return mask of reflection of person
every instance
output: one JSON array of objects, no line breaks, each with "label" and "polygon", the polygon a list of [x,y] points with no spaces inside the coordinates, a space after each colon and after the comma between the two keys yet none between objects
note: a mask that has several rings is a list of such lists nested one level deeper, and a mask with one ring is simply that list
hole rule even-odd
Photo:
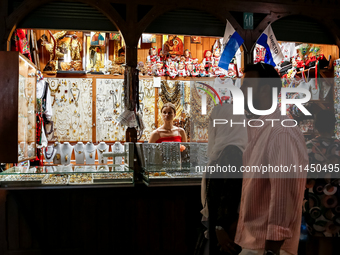
[{"label": "reflection of person", "polygon": [[176,114],[176,108],[174,104],[170,103],[165,103],[167,104],[164,104],[161,110],[162,116],[164,123],[163,125],[152,132],[150,138],[148,142],[151,143],[174,142],[187,142],[187,138],[184,129],[177,127],[173,126],[173,121]]},{"label": "reflection of person", "polygon": [[[238,218],[238,209],[241,197],[242,182],[242,178],[234,179],[229,178],[228,174],[222,173],[208,173],[202,180],[201,200],[204,208],[201,212],[203,215],[202,223],[208,227],[208,237],[209,254],[218,254],[219,250],[232,254],[237,251],[240,252],[241,248],[233,242],[234,240]],[[209,166],[235,166],[238,170],[242,165],[242,155],[247,143],[247,131],[246,127],[242,127],[227,125],[216,125],[214,128],[213,119],[232,119],[239,123],[245,121],[245,115],[232,116],[232,105],[228,104],[223,104],[222,106],[218,105],[213,110],[210,117],[208,139],[208,148]]]},{"label": "reflection of person", "polygon": [[[235,243],[243,247],[241,255],[256,254],[279,254],[283,255],[290,254],[296,255],[298,250],[302,212],[301,202],[303,198],[305,183],[305,173],[295,172],[288,173],[283,171],[268,172],[264,174],[255,172],[243,173],[242,195]],[[264,123],[264,125],[256,127],[248,127],[248,143],[243,155],[243,167],[250,168],[265,166],[280,167],[300,166],[305,167],[308,163],[308,157],[304,137],[298,126],[293,126],[291,121],[287,121],[285,126],[281,125],[282,121],[290,119],[286,116],[282,116],[276,104],[276,109],[271,115],[253,116],[253,123]],[[279,94],[282,85],[280,77],[272,65],[259,63],[246,66],[244,82],[241,88],[245,98],[247,98],[247,89],[252,88],[253,107],[258,110],[269,110],[272,105],[272,88],[276,88]],[[245,102],[245,108],[249,112],[249,105]],[[266,120],[277,120],[272,122]]]},{"label": "reflection of person", "polygon": [[[309,237],[307,243],[307,254],[316,255],[325,255],[340,254],[340,248],[339,244],[340,228],[338,221],[340,212],[340,208],[338,204],[340,200],[340,195],[338,191],[339,187],[339,179],[334,176],[327,176],[315,179],[316,176],[313,178],[308,179],[305,192],[304,215],[309,231]],[[318,165],[324,169],[329,164],[335,165],[340,163],[340,158],[339,154],[340,148],[340,141],[332,137],[334,134],[336,119],[333,112],[326,110],[322,110],[316,114],[315,127],[319,131],[320,136],[307,142],[307,149],[309,157],[309,169],[312,169],[311,164],[315,164],[316,169]]]},{"label": "reflection of person", "polygon": [[94,46],[90,46],[89,50],[90,52],[90,65],[92,62],[92,66],[93,68],[96,64],[97,58],[97,47]]},{"label": "reflection of person", "polygon": [[91,41],[91,45],[100,46],[104,46],[104,37],[99,33],[101,32],[94,32],[96,33],[92,36]]}]

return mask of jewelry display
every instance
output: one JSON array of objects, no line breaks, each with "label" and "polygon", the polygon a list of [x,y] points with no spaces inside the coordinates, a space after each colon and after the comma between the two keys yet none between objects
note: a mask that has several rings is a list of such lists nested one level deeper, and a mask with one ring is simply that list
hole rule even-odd
[{"label": "jewelry display", "polygon": [[109,151],[109,146],[104,142],[100,142],[97,147],[98,159],[99,164],[107,164],[107,159],[108,159],[107,157],[103,157],[103,153]]},{"label": "jewelry display", "polygon": [[28,75],[26,76],[19,74],[18,81],[19,79],[18,90],[18,146],[18,160],[21,161],[27,158],[31,158],[35,156],[36,150],[35,139],[36,141],[36,135],[35,131],[36,125],[35,106],[36,102],[36,82],[35,69],[25,63],[21,63],[23,60],[19,57],[20,65],[28,69]]},{"label": "jewelry display", "polygon": [[53,163],[56,164],[61,164],[61,144],[59,142],[55,142],[54,146],[55,150],[55,157],[53,159]]},{"label": "jewelry display", "polygon": [[44,157],[46,162],[51,163],[53,162],[55,156],[57,151],[54,145],[50,146],[47,146],[43,151]]},{"label": "jewelry display", "polygon": [[70,164],[71,156],[73,150],[73,146],[68,143],[70,142],[64,142],[61,146],[61,163],[62,165],[66,165]]},{"label": "jewelry display", "polygon": [[[190,110],[191,114],[190,118],[191,124],[190,124],[192,129],[190,133],[191,141],[206,140],[208,139],[208,131],[209,117],[213,109],[214,105],[211,97],[207,96],[207,111],[206,115],[202,115],[201,102],[201,97],[205,92],[198,89],[198,87],[204,86],[199,84],[194,81],[192,81],[190,85]],[[205,81],[203,82],[211,86],[213,81]]]},{"label": "jewelry display", "polygon": [[85,146],[85,152],[86,164],[95,164],[96,147],[92,142],[88,142]]},{"label": "jewelry display", "polygon": [[92,140],[92,79],[64,78],[47,78],[53,100],[52,106],[54,127],[54,136],[48,136],[48,141],[85,141]]},{"label": "jewelry display", "polygon": [[123,97],[121,96],[123,92],[123,79],[97,79],[96,82],[96,120],[96,139],[99,141],[117,141],[124,140],[126,128],[121,126],[116,126],[116,121],[117,117],[121,114],[124,107],[122,101]]},{"label": "jewelry display", "polygon": [[84,164],[85,159],[84,148],[84,144],[82,142],[78,142],[74,147],[75,156],[76,164]]},{"label": "jewelry display", "polygon": [[[112,145],[111,149],[113,153],[123,153],[124,151],[124,146],[119,142],[114,142],[116,143]],[[117,164],[121,165],[123,161],[123,157],[114,157],[114,159],[115,163],[113,164]]]},{"label": "jewelry display", "polygon": [[154,95],[155,89],[153,85],[153,80],[149,79],[144,79],[139,81],[140,99],[141,112],[143,115],[143,119],[144,127],[143,134],[140,140],[143,141],[148,141],[152,132],[155,128],[155,99]]}]

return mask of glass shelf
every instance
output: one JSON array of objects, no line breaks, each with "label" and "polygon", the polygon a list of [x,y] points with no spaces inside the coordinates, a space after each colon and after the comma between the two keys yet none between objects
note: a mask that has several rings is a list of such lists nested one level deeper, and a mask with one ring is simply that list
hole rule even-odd
[{"label": "glass shelf", "polygon": [[0,180],[1,188],[30,187],[34,187],[38,188],[58,186],[70,186],[74,185],[79,186],[93,186],[106,184],[109,185],[127,185],[134,186],[134,171],[123,165],[117,171],[118,167],[111,167],[108,165],[84,166],[69,166],[55,166],[33,167],[29,168],[21,167],[13,167],[1,173],[0,174]]}]

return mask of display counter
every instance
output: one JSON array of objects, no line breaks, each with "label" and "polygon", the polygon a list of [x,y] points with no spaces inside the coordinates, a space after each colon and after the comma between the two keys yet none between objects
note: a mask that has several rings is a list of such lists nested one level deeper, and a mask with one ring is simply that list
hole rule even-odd
[{"label": "display counter", "polygon": [[148,186],[187,186],[200,185],[203,174],[201,171],[197,171],[197,166],[202,166],[206,165],[208,161],[207,154],[207,143],[203,143],[187,142],[185,143],[171,142],[165,143],[136,143],[138,159],[141,165],[143,182]]},{"label": "display counter", "polygon": [[77,166],[66,166],[58,165],[56,166],[34,167],[28,169],[24,167],[14,167],[0,173],[0,184],[2,189],[25,189],[30,188],[37,189],[66,188],[113,187],[122,186],[126,187],[130,186],[134,186],[134,172],[126,166],[122,166],[119,170],[115,170],[107,165]]}]

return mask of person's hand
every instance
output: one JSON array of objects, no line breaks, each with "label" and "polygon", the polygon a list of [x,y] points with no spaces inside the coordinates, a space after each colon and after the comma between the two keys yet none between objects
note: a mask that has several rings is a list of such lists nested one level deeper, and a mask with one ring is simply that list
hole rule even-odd
[{"label": "person's hand", "polygon": [[215,229],[218,242],[218,246],[220,246],[220,250],[225,252],[228,254],[238,254],[237,250],[236,245],[225,230],[219,230]]}]

